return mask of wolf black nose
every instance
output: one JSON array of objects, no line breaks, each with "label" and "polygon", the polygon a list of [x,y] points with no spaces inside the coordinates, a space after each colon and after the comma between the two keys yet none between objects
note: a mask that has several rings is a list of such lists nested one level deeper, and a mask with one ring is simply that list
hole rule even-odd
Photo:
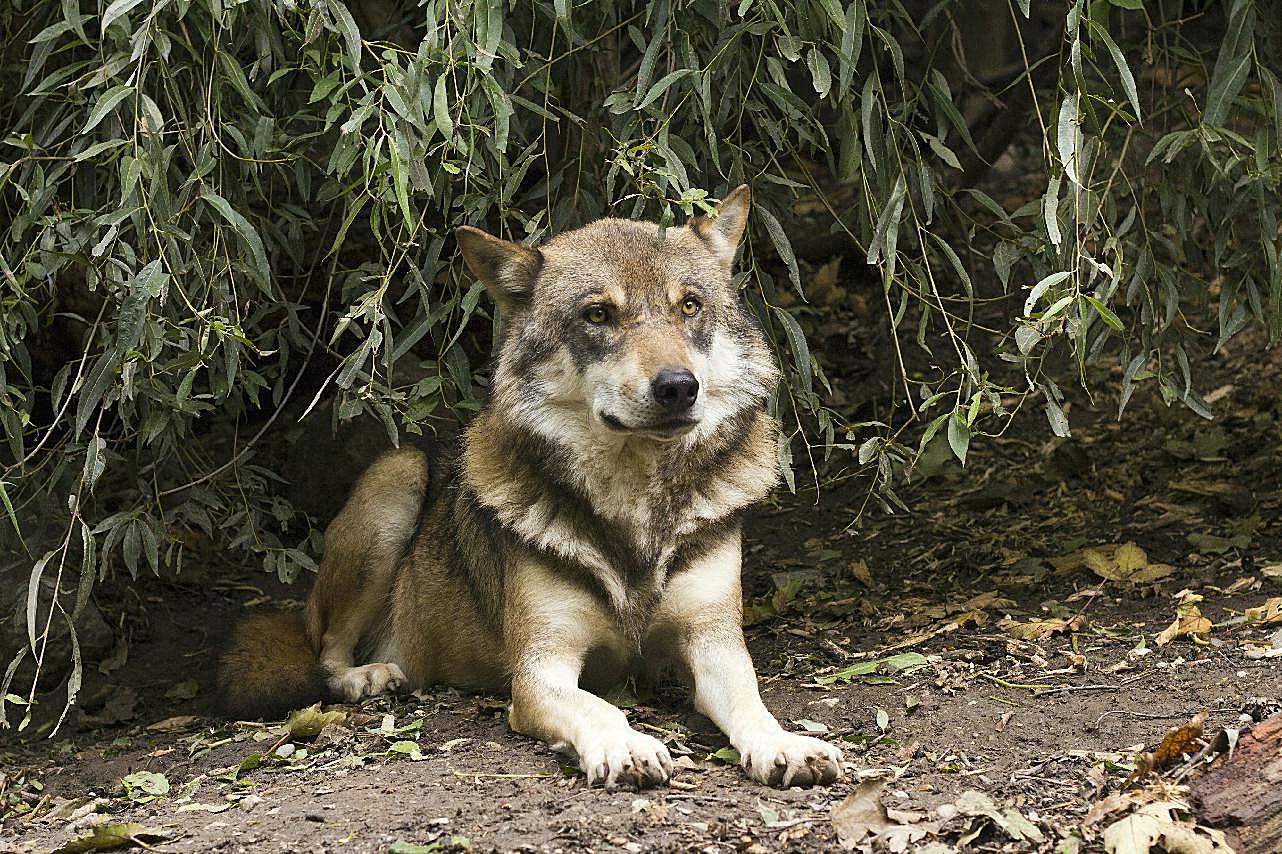
[{"label": "wolf black nose", "polygon": [[659,372],[652,383],[652,392],[655,399],[661,407],[670,412],[677,413],[690,409],[695,403],[699,389],[699,382],[690,371],[682,369],[664,369]]}]

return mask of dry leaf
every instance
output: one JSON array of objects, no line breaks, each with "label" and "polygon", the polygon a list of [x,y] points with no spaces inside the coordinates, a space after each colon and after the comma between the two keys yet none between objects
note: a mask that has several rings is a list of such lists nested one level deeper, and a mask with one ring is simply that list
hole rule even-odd
[{"label": "dry leaf", "polygon": [[1170,575],[1174,570],[1172,566],[1159,563],[1151,563],[1145,551],[1133,542],[1129,542],[1119,545],[1108,545],[1082,550],[1082,562],[1096,574],[1108,580],[1136,583],[1149,583]]},{"label": "dry leaf", "polygon": [[1085,626],[1086,620],[1084,616],[1078,615],[1068,619],[1033,620],[1026,623],[1006,622],[1001,626],[1006,633],[1020,639],[1036,642],[1042,641],[1058,633],[1069,633],[1078,631]]},{"label": "dry leaf", "polygon": [[831,819],[842,847],[848,850],[853,849],[868,836],[875,836],[891,826],[885,807],[881,803],[880,796],[886,785],[885,780],[868,780],[861,783],[842,801],[831,809]]},{"label": "dry leaf", "polygon": [[976,790],[969,790],[959,795],[954,804],[959,813],[969,816],[983,816],[989,818],[1009,836],[1018,841],[1026,841],[1040,842],[1044,841],[1044,836],[1038,827],[1028,820],[1020,811],[1011,807],[1001,811],[988,795]]},{"label": "dry leaf", "polygon": [[1235,489],[1234,485],[1230,483],[1209,481],[1193,479],[1173,480],[1168,483],[1169,488],[1175,491],[1205,496],[1212,496],[1232,493]]},{"label": "dry leaf", "polygon": [[1197,604],[1204,598],[1186,589],[1175,594],[1177,615],[1173,623],[1156,636],[1155,641],[1158,646],[1163,646],[1178,638],[1189,637],[1196,639],[1204,639],[1210,632],[1213,626],[1212,622],[1201,614]]},{"label": "dry leaf", "polygon": [[198,715],[181,715],[164,719],[148,725],[146,729],[153,732],[176,732],[191,729],[202,720]]},{"label": "dry leaf", "polygon": [[865,560],[860,559],[850,562],[849,567],[853,577],[866,587],[871,588],[874,586],[874,581],[869,568]]},{"label": "dry leaf", "polygon": [[57,849],[52,854],[82,854],[82,852],[103,851],[139,845],[164,839],[168,835],[162,829],[134,823],[128,824],[104,824],[93,829],[92,833],[78,838]]},{"label": "dry leaf", "polygon": [[1142,778],[1153,771],[1159,770],[1180,760],[1184,755],[1198,752],[1202,746],[1201,741],[1208,712],[1204,710],[1197,714],[1186,724],[1170,729],[1154,751],[1143,754],[1137,758],[1135,769],[1128,779],[1128,783]]},{"label": "dry leaf", "polygon": [[1261,606],[1245,609],[1244,616],[1248,622],[1267,624],[1282,622],[1282,597],[1272,597]]},{"label": "dry leaf", "polygon": [[1211,632],[1213,626],[1212,622],[1195,610],[1195,613],[1178,616],[1173,623],[1157,635],[1155,641],[1158,646],[1163,646],[1178,638],[1186,637],[1203,638]]},{"label": "dry leaf", "polygon": [[1104,830],[1102,840],[1107,854],[1149,854],[1158,844],[1166,854],[1234,854],[1220,831],[1179,820],[1175,815],[1187,806],[1178,802],[1160,802],[1143,806],[1133,814],[1114,823]]}]

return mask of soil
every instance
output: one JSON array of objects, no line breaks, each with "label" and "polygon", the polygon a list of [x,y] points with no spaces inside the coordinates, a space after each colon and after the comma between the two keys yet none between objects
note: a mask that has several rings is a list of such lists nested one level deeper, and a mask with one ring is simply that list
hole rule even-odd
[{"label": "soil", "polygon": [[[142,600],[122,588],[103,613],[130,612],[128,646],[87,679],[80,704],[52,740],[37,726],[0,746],[0,851],[50,851],[103,822],[142,824],[129,832],[155,851],[412,851],[452,849],[554,851],[831,851],[839,844],[830,813],[863,779],[887,780],[882,799],[893,820],[923,828],[902,850],[1103,851],[1092,806],[1125,789],[1138,755],[1203,709],[1208,733],[1275,710],[1282,690],[1279,658],[1266,657],[1273,627],[1244,619],[1244,612],[1282,593],[1282,405],[1274,391],[1282,370],[1278,352],[1248,362],[1217,356],[1224,383],[1211,395],[1224,418],[1214,422],[1138,399],[1120,423],[1110,401],[1073,408],[1074,438],[1045,440],[1045,427],[974,443],[966,467],[932,454],[900,494],[912,512],[886,513],[867,501],[866,480],[831,471],[822,491],[804,486],[759,511],[747,526],[745,576],[751,624],[747,630],[767,706],[791,729],[818,732],[844,747],[847,778],[826,789],[778,791],[756,786],[726,759],[727,742],[670,687],[619,694],[635,724],[665,739],[682,766],[670,787],[642,792],[590,790],[560,755],[506,728],[503,699],[442,690],[348,707],[312,741],[280,725],[233,722],[211,716],[213,660],[229,625],[248,610],[296,606],[306,590],[223,569],[179,584],[153,581]],[[998,820],[954,808],[970,789],[985,793],[1003,814],[1015,810],[1033,830],[1012,833]],[[1200,610],[1210,630],[1158,644],[1158,635],[1176,620],[1178,606]],[[892,662],[839,678],[842,671],[890,657]],[[1148,581],[1108,580],[1138,566]],[[1099,547],[1136,543],[1126,560]],[[168,792],[152,778],[127,777],[143,770],[164,776]]]}]

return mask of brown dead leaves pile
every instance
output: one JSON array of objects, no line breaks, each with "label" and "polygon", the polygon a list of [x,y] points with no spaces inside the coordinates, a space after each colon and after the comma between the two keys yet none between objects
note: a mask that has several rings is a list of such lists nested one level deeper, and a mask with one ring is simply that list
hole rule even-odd
[{"label": "brown dead leaves pile", "polygon": [[[843,849],[864,852],[889,852],[895,854],[912,850],[916,852],[961,850],[991,827],[1015,842],[1042,843],[1046,838],[1042,830],[1015,807],[1001,808],[985,793],[973,789],[962,793],[953,802],[940,805],[929,812],[888,808],[881,801],[887,782],[883,778],[861,782],[854,791],[832,809],[831,819]],[[936,840],[946,835],[953,839],[950,846]]]},{"label": "brown dead leaves pile", "polygon": [[1158,646],[1165,646],[1174,640],[1187,637],[1197,641],[1205,640],[1212,630],[1213,623],[1202,614],[1198,605],[1205,598],[1185,588],[1175,595],[1176,618],[1170,625],[1156,636],[1155,641]]},{"label": "brown dead leaves pile", "polygon": [[1085,548],[1059,558],[1051,558],[1050,562],[1059,574],[1068,574],[1084,567],[1106,580],[1138,584],[1152,583],[1171,575],[1175,570],[1171,565],[1151,562],[1144,550],[1133,542],[1121,544],[1111,544]]}]

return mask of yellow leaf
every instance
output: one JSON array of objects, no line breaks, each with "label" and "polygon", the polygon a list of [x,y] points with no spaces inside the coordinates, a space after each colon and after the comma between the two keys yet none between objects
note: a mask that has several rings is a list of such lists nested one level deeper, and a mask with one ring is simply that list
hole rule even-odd
[{"label": "yellow leaf", "polygon": [[1244,613],[1245,617],[1248,622],[1267,624],[1282,622],[1282,597],[1272,597],[1260,606],[1246,609]]}]

